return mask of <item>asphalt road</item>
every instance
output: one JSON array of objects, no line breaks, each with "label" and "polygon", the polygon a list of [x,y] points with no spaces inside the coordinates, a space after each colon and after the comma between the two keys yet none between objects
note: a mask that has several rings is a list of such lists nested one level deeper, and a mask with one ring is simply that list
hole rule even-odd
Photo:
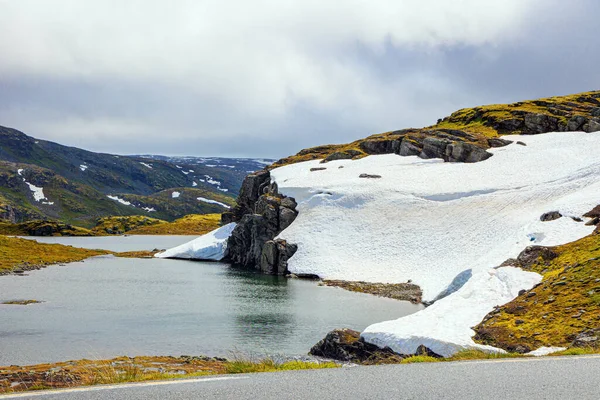
[{"label": "asphalt road", "polygon": [[100,386],[51,392],[39,392],[6,396],[0,398],[27,398],[43,400],[104,399],[176,400],[191,399],[389,399],[556,399],[600,399],[600,356],[551,358],[439,363],[362,367],[349,367],[337,369],[219,376],[185,381],[170,381],[114,386]]}]

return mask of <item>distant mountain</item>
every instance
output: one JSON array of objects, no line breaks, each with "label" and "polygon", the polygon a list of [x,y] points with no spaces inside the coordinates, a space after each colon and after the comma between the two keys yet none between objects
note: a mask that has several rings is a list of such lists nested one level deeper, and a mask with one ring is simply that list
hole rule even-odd
[{"label": "distant mountain", "polygon": [[233,205],[243,179],[248,172],[263,168],[270,161],[243,159],[149,156],[124,156],[92,152],[31,137],[17,130],[0,126],[0,220],[19,222],[37,218],[44,219],[55,219],[82,226],[92,226],[96,218],[111,215],[145,215],[168,220],[173,220],[187,214],[220,212]]}]

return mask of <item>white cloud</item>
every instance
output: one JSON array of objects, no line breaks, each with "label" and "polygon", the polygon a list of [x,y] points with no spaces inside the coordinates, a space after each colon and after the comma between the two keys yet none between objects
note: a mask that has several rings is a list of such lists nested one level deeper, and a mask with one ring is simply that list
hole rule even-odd
[{"label": "white cloud", "polygon": [[350,86],[356,88],[354,95],[359,104],[372,94],[361,70],[344,59],[344,51],[358,43],[374,51],[383,51],[385,45],[435,47],[454,45],[476,45],[510,40],[514,38],[525,15],[536,1],[503,0],[486,1],[484,6],[479,0],[447,1],[422,0],[414,1],[262,1],[130,1],[20,0],[0,2],[0,73],[7,75],[25,73],[57,77],[107,78],[148,81],[190,88],[204,95],[217,98],[251,112],[267,108],[273,113],[284,113],[289,94],[324,107],[334,107]]}]

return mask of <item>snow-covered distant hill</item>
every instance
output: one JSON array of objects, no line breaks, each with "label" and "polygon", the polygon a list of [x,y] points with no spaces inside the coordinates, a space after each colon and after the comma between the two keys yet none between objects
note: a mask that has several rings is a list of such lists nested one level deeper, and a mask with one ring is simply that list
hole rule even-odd
[{"label": "snow-covered distant hill", "polygon": [[[150,156],[127,156],[97,153],[34,138],[14,129],[0,126],[0,220],[19,222],[34,219],[55,219],[81,226],[92,226],[96,218],[113,215],[145,215],[162,219],[171,220],[193,213],[219,213],[232,206],[244,178],[249,172],[264,168],[271,160]],[[179,196],[174,197],[173,192],[179,192]]]}]

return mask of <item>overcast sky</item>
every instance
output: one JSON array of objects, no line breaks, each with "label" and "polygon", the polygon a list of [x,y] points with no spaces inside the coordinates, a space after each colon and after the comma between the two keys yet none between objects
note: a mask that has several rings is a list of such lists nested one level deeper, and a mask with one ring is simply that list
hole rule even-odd
[{"label": "overcast sky", "polygon": [[314,145],[345,142],[383,131],[430,125],[458,108],[600,89],[600,40],[598,34],[599,0],[353,0],[235,0],[0,0],[0,125],[12,127],[36,137],[91,150],[125,154],[143,153],[214,156],[283,157]]}]

